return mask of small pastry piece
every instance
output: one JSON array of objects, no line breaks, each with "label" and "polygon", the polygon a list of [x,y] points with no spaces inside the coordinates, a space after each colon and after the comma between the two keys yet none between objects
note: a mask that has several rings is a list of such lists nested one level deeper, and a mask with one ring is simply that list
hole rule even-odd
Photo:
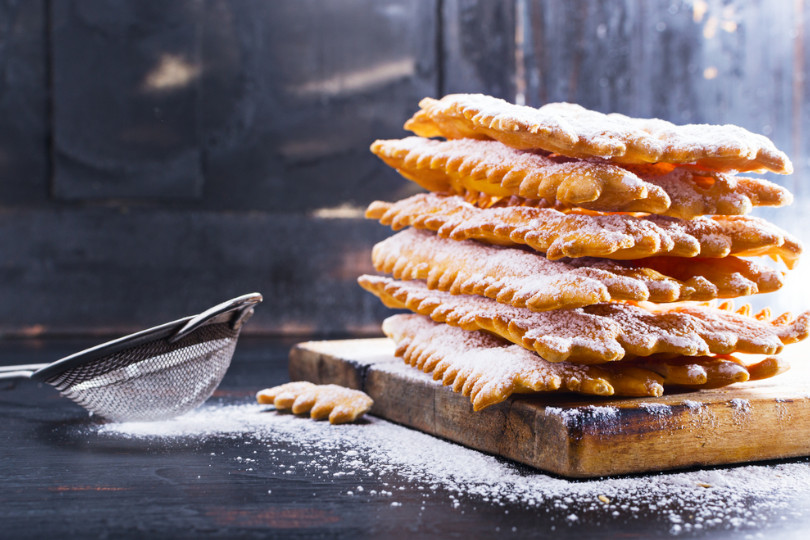
[{"label": "small pastry piece", "polygon": [[759,374],[772,376],[781,371],[774,369],[760,369],[760,365],[777,366],[784,370],[787,366],[773,357],[747,367],[734,357],[704,357],[664,359],[645,359],[601,365],[581,365],[568,362],[551,363],[534,353],[484,331],[468,331],[438,323],[419,315],[396,315],[384,320],[383,330],[396,344],[396,354],[408,364],[429,374],[462,395],[469,396],[475,411],[506,400],[510,395],[560,391],[569,391],[589,395],[612,396],[661,396],[666,388],[714,388],[755,378]]},{"label": "small pastry piece", "polygon": [[596,364],[659,354],[686,356],[701,356],[733,353],[774,354],[780,352],[784,345],[806,338],[810,330],[810,311],[794,319],[787,313],[772,322],[718,308],[680,304],[654,310],[626,303],[609,303],[573,309],[561,309],[537,313],[503,304],[480,296],[454,295],[440,291],[431,291],[420,281],[399,282],[389,278],[363,275],[358,280],[361,286],[379,297],[387,307],[404,308],[465,330],[486,330],[536,353],[551,362],[569,361],[582,364]]},{"label": "small pastry piece", "polygon": [[423,137],[442,136],[449,139],[465,138],[494,139],[519,150],[543,150],[577,158],[601,157],[616,163],[631,164],[656,163],[691,164],[703,169],[715,171],[771,171],[789,175],[793,170],[790,160],[765,137],[732,125],[677,125],[658,119],[637,119],[618,114],[604,114],[570,103],[550,103],[538,109],[511,104],[500,99],[478,94],[451,94],[439,100],[425,98],[420,103],[421,110],[405,123],[405,128]]},{"label": "small pastry piece", "polygon": [[358,390],[354,390],[331,384],[325,385],[317,385],[304,381],[288,383],[261,391],[257,393],[257,401],[261,404],[273,404],[278,410],[291,409],[294,414],[310,413],[311,418],[318,420],[328,417],[330,424],[338,424],[352,422],[370,410],[374,401],[366,394]]},{"label": "small pastry piece", "polygon": [[590,258],[551,261],[538,253],[524,249],[488,245],[470,240],[455,241],[442,238],[428,231],[409,228],[375,245],[371,255],[374,265],[379,272],[392,273],[397,280],[425,280],[428,287],[456,294],[476,294],[535,311],[579,307],[615,300],[666,302],[728,298],[777,290],[782,284],[781,273],[758,263],[730,257],[717,260],[697,259],[683,265],[683,259],[657,258],[620,262]]},{"label": "small pastry piece", "polygon": [[714,216],[685,221],[659,216],[639,216],[620,214],[563,213],[553,209],[515,206],[482,209],[466,202],[460,196],[445,196],[429,193],[420,194],[392,203],[377,201],[368,206],[365,217],[378,220],[396,230],[409,226],[436,231],[440,236],[457,240],[474,239],[501,245],[527,245],[554,260],[566,257],[599,257],[625,260],[661,256],[721,258],[729,255],[742,256],[766,255],[783,260],[790,269],[794,266],[801,251],[798,241],[784,231],[762,219],[744,216]]},{"label": "small pastry piece", "polygon": [[578,160],[512,149],[497,142],[471,139],[458,139],[446,141],[409,137],[401,140],[379,140],[371,145],[371,151],[404,176],[431,191],[449,194],[480,194],[495,198],[518,197],[526,200],[523,204],[540,200],[558,209],[577,207],[606,212],[645,212],[686,219],[704,215],[745,215],[755,206],[783,206],[792,203],[792,196],[787,189],[762,179],[738,177],[726,174],[678,168],[665,164],[620,167],[602,160]]},{"label": "small pastry piece", "polygon": [[604,211],[627,211],[663,213],[670,207],[670,200],[664,190],[655,185],[646,183],[633,173],[613,164],[582,161],[558,160],[537,153],[518,151],[494,141],[467,139],[441,141],[416,137],[409,137],[401,140],[379,140],[371,145],[371,151],[404,176],[431,191],[455,194],[478,192],[497,197],[517,196],[528,199],[543,200],[550,204]]}]

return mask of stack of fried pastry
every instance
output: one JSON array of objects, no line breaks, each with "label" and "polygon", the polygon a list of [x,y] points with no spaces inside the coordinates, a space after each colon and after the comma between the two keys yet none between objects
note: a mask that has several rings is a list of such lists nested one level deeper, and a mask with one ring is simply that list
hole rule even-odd
[{"label": "stack of fried pastry", "polygon": [[771,377],[788,368],[776,355],[785,346],[809,335],[810,311],[794,318],[789,312],[773,318],[768,308],[754,315],[747,304],[736,311],[727,299],[778,290],[785,273],[761,261],[768,257],[790,269],[802,250],[794,237],[767,221],[746,215],[756,206],[789,205],[792,194],[775,183],[738,173],[770,171],[785,174],[792,172],[791,161],[766,138],[732,125],[675,125],[665,121],[594,112],[573,104],[552,103],[535,110],[484,95],[456,95],[422,101],[418,112],[404,126],[418,136],[375,142],[370,149],[384,162],[429,191],[397,202],[373,202],[365,215],[401,232],[374,246],[374,268],[395,278],[362,275],[358,282],[390,307],[410,309],[415,315],[395,315],[384,322],[383,331],[397,343],[396,355],[471,398],[475,410],[503,401],[511,394],[562,391],[605,396],[661,396],[666,388],[704,389]]}]

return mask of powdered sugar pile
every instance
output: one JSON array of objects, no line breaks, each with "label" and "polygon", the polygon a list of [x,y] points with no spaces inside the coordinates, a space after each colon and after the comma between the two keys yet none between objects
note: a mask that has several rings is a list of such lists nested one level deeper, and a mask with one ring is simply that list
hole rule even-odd
[{"label": "powdered sugar pile", "polygon": [[590,405],[582,407],[570,408],[547,407],[545,411],[550,415],[560,416],[565,424],[569,428],[579,428],[588,431],[597,431],[603,434],[615,433],[619,432],[618,419],[619,410],[615,407]]},{"label": "powdered sugar pile", "polygon": [[749,401],[745,399],[737,398],[730,400],[730,405],[733,409],[733,413],[732,417],[735,424],[741,425],[750,418],[749,414],[750,414],[751,405]]},{"label": "powdered sugar pile", "polygon": [[[237,458],[238,464],[246,470],[307,477],[326,482],[356,478],[344,496],[369,496],[390,498],[392,504],[402,504],[395,494],[404,490],[420,490],[436,504],[437,497],[445,498],[449,509],[471,504],[497,507],[545,510],[543,524],[547,527],[568,527],[584,521],[610,525],[611,520],[652,520],[673,534],[715,530],[750,531],[810,515],[806,501],[810,491],[810,464],[803,462],[748,466],[647,476],[578,481],[557,478],[372,417],[367,423],[337,426],[273,412],[254,404],[208,405],[195,412],[167,422],[108,424],[93,428],[100,437],[224,439],[237,448],[241,445],[253,452],[250,458]],[[385,488],[371,493],[362,483],[385,478]],[[608,408],[594,408],[593,414],[611,416]]]}]

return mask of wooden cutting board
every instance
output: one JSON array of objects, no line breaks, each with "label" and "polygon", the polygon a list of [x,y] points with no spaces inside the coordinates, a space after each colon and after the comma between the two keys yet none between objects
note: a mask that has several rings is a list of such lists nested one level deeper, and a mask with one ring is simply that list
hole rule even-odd
[{"label": "wooden cutting board", "polygon": [[515,396],[505,402],[474,413],[469,398],[459,395],[393,356],[393,341],[382,338],[301,343],[290,351],[290,379],[337,384],[366,391],[374,400],[374,415],[474,448],[564,476],[581,478],[763,460],[810,455],[810,370],[802,365],[810,353],[810,347],[796,348],[791,354],[792,370],[771,380],[736,385],[723,389],[665,395],[660,398],[586,398],[577,395]]}]

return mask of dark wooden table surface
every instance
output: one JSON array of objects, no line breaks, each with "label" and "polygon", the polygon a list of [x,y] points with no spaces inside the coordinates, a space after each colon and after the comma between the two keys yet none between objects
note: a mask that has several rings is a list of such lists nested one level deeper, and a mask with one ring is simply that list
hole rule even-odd
[{"label": "dark wooden table surface", "polygon": [[[84,537],[348,537],[352,538],[405,537],[479,537],[628,538],[673,537],[673,524],[665,514],[648,508],[606,507],[579,499],[563,503],[552,496],[530,506],[523,501],[492,500],[462,493],[448,497],[443,488],[418,479],[394,478],[395,471],[362,479],[363,491],[357,491],[357,477],[317,474],[306,468],[293,471],[306,451],[287,440],[272,443],[273,467],[262,467],[263,456],[271,450],[239,436],[177,437],[162,439],[100,436],[99,423],[49,387],[26,381],[0,383],[0,538]],[[240,343],[231,368],[213,400],[227,404],[250,404],[255,390],[287,380],[286,362],[291,340],[244,338]],[[696,530],[676,530],[678,537],[706,537],[717,538],[800,537],[810,526],[808,514],[790,509],[783,500],[772,508],[756,500],[745,501],[758,509],[759,517],[751,526],[730,521]],[[0,364],[18,364],[50,361],[90,345],[87,341],[0,341]],[[396,482],[396,506],[389,498],[377,496]],[[515,464],[515,470],[524,476],[541,474]],[[565,520],[572,512],[580,516],[574,524]],[[246,464],[241,456],[254,455],[256,461]],[[649,483],[659,482],[661,476],[649,476]],[[373,468],[376,463],[367,461],[363,466]],[[785,463],[767,465],[775,469]]]}]

